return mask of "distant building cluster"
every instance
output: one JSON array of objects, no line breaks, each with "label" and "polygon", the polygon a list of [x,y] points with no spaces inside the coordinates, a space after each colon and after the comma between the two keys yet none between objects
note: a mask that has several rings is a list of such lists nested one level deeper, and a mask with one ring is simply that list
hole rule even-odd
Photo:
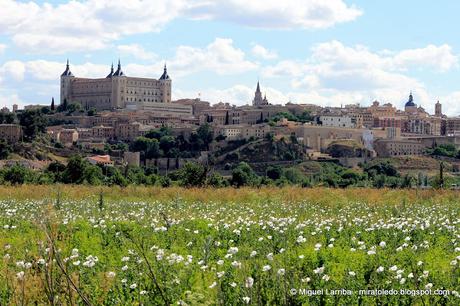
[{"label": "distant building cluster", "polygon": [[[105,78],[92,79],[75,77],[70,70],[68,61],[60,80],[61,92],[60,103],[79,103],[84,110],[94,109],[98,112],[91,117],[84,112],[69,114],[58,112],[47,115],[54,120],[66,123],[48,127],[47,133],[54,141],[66,146],[78,145],[84,148],[103,148],[106,142],[130,142],[156,128],[168,125],[176,135],[190,136],[200,125],[207,123],[212,127],[215,136],[220,135],[227,141],[231,140],[253,138],[263,138],[270,134],[276,137],[294,137],[305,146],[308,152],[324,152],[333,143],[339,140],[352,140],[360,143],[373,154],[380,156],[399,156],[423,154],[426,148],[441,144],[460,145],[460,117],[447,117],[442,112],[442,104],[436,101],[434,114],[427,113],[423,107],[415,103],[411,92],[402,111],[389,103],[372,102],[370,106],[348,105],[337,107],[323,107],[313,104],[271,104],[261,90],[259,82],[257,82],[253,100],[245,106],[236,106],[221,102],[215,104],[197,99],[184,99],[171,101],[171,80],[166,67],[159,79],[129,77],[125,75],[119,62],[116,71],[113,67]],[[0,136],[10,142],[18,141],[22,134],[18,124],[0,124]],[[307,112],[309,118],[308,122],[295,122],[281,116],[288,113],[299,118]],[[32,105],[25,108],[32,109],[42,106]],[[16,104],[12,111],[19,112]],[[4,108],[1,112],[10,112]]]}]

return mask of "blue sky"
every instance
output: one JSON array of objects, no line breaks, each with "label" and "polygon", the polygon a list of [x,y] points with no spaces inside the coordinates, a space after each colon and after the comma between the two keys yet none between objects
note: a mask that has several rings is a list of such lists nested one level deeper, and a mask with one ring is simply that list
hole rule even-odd
[{"label": "blue sky", "polygon": [[196,0],[140,1],[136,0],[38,1],[20,1],[0,0],[0,107],[35,103],[48,104],[52,96],[59,98],[59,76],[64,69],[66,57],[70,59],[73,74],[84,77],[103,77],[108,73],[111,62],[121,59],[125,74],[133,76],[160,77],[165,61],[173,81],[173,97],[178,98],[195,98],[200,94],[202,99],[215,103],[223,101],[239,105],[250,103],[258,79],[271,104],[282,104],[287,102],[332,105],[355,103],[367,105],[376,99],[402,106],[412,89],[416,102],[432,113],[435,101],[439,99],[444,107],[444,112],[450,115],[460,115],[460,74],[458,60],[460,45],[456,31],[460,26],[456,12],[460,11],[460,1],[436,1],[288,0],[284,1],[262,0],[245,1],[241,0],[214,1]]}]

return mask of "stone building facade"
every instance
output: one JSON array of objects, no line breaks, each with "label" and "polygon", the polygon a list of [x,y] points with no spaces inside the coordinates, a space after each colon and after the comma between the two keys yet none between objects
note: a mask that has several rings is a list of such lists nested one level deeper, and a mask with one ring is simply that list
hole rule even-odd
[{"label": "stone building facade", "polygon": [[5,140],[8,142],[13,143],[17,142],[21,139],[22,135],[22,129],[20,125],[14,124],[0,124],[0,139]]},{"label": "stone building facade", "polygon": [[379,139],[374,142],[374,148],[378,156],[383,157],[401,156],[414,155],[422,155],[424,151],[425,147],[420,140],[416,139]]},{"label": "stone building facade", "polygon": [[166,64],[163,73],[159,79],[132,77],[126,76],[122,70],[120,62],[118,62],[118,68],[114,72],[113,64],[109,74],[104,78],[99,78],[95,79],[75,77],[70,70],[69,63],[67,60],[66,70],[62,74],[60,80],[60,103],[63,104],[65,99],[69,103],[76,102],[80,103],[84,109],[94,108],[99,111],[104,110],[124,109],[128,104],[132,105],[150,103],[171,103],[171,80],[167,72]]}]

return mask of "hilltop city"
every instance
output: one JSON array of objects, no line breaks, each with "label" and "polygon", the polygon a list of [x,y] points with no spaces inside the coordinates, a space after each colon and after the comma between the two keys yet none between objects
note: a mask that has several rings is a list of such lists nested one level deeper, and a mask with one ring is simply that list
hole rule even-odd
[{"label": "hilltop city", "polygon": [[[205,172],[205,179],[196,184],[205,183],[209,175],[223,184],[246,184],[250,177],[259,179],[258,183],[298,183],[306,185],[319,184],[344,186],[366,184],[389,186],[405,184],[427,187],[446,183],[447,178],[455,188],[460,162],[458,151],[460,140],[460,118],[444,116],[440,101],[434,102],[435,114],[430,114],[414,100],[412,92],[408,92],[407,102],[401,111],[390,103],[371,102],[369,106],[349,105],[338,107],[324,107],[314,104],[274,103],[265,95],[259,81],[255,86],[254,99],[243,106],[235,106],[225,102],[203,101],[197,98],[172,101],[172,81],[166,66],[158,79],[126,76],[119,60],[115,71],[113,64],[106,77],[92,79],[75,76],[71,71],[71,66],[68,61],[60,78],[60,101],[51,100],[49,106],[29,105],[20,110],[16,104],[11,110],[5,107],[0,112],[1,162],[4,182],[14,183],[16,179],[9,179],[9,171],[28,171],[34,179],[58,181],[55,171],[63,170],[78,157],[79,162],[98,167],[96,182],[104,182],[105,178],[98,171],[107,174],[107,167],[127,177],[136,171],[147,177],[151,174],[170,181],[180,180],[180,169],[194,165]],[[235,173],[241,170],[247,176],[244,182],[236,182]],[[53,172],[53,176],[44,178],[33,174]],[[80,177],[66,181],[74,183],[86,180]]]}]

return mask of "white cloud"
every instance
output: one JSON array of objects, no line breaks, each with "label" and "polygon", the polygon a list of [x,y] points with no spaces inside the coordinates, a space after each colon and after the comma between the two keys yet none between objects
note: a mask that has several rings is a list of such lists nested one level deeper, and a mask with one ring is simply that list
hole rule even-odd
[{"label": "white cloud", "polygon": [[0,54],[3,54],[7,47],[5,44],[0,44]]},{"label": "white cloud", "polygon": [[433,68],[438,71],[443,72],[450,70],[450,69],[458,66],[458,57],[452,53],[452,49],[449,45],[445,44],[440,46],[436,46],[431,44],[424,48],[404,50],[400,52],[394,56],[393,61],[394,65],[398,67],[416,67],[425,66],[431,68]]},{"label": "white cloud", "polygon": [[7,77],[12,79],[15,81],[22,81],[24,78],[24,74],[26,69],[24,63],[20,61],[9,61],[0,66],[0,80],[4,80],[6,76]]},{"label": "white cloud", "polygon": [[[312,103],[325,106],[330,106],[344,104],[355,103],[368,97],[356,92],[348,92],[344,93],[340,92],[321,92],[314,90],[307,92],[290,91],[284,92],[278,89],[261,84],[261,89],[264,95],[266,94],[268,101],[273,104],[284,104],[288,102],[299,103]],[[239,84],[230,87],[221,89],[215,88],[202,88],[197,92],[201,92],[201,99],[212,103],[225,102],[236,105],[242,105],[251,104],[254,97],[255,86],[249,87],[243,84]],[[196,97],[196,92],[184,91],[176,88],[173,92],[173,99],[190,98]]]},{"label": "white cloud", "polygon": [[[0,77],[4,80],[11,79],[15,81],[53,81],[58,82],[60,76],[65,69],[65,63],[59,62],[42,60],[28,61],[23,62],[14,60],[5,62],[0,68]],[[80,65],[71,65],[71,70],[74,75],[81,77],[102,77],[109,73],[110,69],[110,65],[102,65],[90,63],[85,63]]]},{"label": "white cloud", "polygon": [[[454,55],[450,46],[446,45],[437,46],[429,45],[425,48],[404,50],[397,52],[385,50],[378,52],[373,52],[361,45],[352,47],[346,46],[337,41],[333,41],[315,45],[312,49],[312,55],[303,61],[285,60],[273,65],[265,67],[261,72],[264,77],[290,78],[292,87],[297,90],[301,90],[305,92],[316,92],[319,96],[328,97],[337,105],[348,103],[367,103],[372,99],[378,99],[382,101],[389,102],[401,107],[407,98],[408,92],[413,89],[417,103],[427,106],[434,103],[427,91],[425,84],[416,78],[407,76],[404,72],[410,69],[428,69],[437,72],[444,72],[458,66],[458,57]],[[318,99],[326,103],[325,99]]]},{"label": "white cloud", "polygon": [[256,28],[279,29],[291,29],[295,28],[308,29],[314,29],[330,27],[338,23],[346,22],[354,20],[362,14],[361,10],[353,6],[349,6],[342,0],[285,0],[281,1],[277,0],[220,0],[216,1],[194,1],[194,6],[188,9],[188,14],[191,18],[222,20],[247,26]]},{"label": "white cloud", "polygon": [[145,50],[141,45],[137,44],[131,44],[127,45],[121,45],[117,46],[118,51],[123,55],[131,55],[135,57],[136,58],[143,60],[152,60],[156,58],[157,57],[155,53]]},{"label": "white cloud", "polygon": [[231,39],[223,38],[216,38],[214,41],[204,48],[198,48],[187,46],[179,46],[176,51],[175,57],[170,61],[168,61],[168,66],[172,67],[177,73],[177,75],[184,75],[199,71],[211,71],[222,75],[242,73],[256,69],[258,65],[246,59],[243,51],[233,46],[233,42]]},{"label": "white cloud", "polygon": [[[179,46],[174,56],[166,61],[168,64],[168,68],[172,78],[183,76],[198,72],[209,71],[221,75],[237,74],[256,69],[258,65],[246,59],[245,53],[241,50],[235,47],[231,39],[218,38],[204,48],[199,48],[187,46]],[[16,81],[28,80],[45,81],[58,81],[61,74],[65,69],[65,62],[60,62],[43,60],[25,61],[12,60],[14,61],[8,61],[0,65],[0,79],[12,79]],[[156,63],[145,65],[141,65],[133,63],[122,63],[122,68],[126,75],[158,78],[163,71],[163,64],[165,61],[157,61]],[[104,65],[88,62],[81,64],[73,64],[71,61],[70,68],[73,74],[78,77],[90,77],[94,78],[103,77],[109,73],[110,69],[110,64]]]},{"label": "white cloud", "polygon": [[444,95],[438,98],[440,102],[442,105],[442,111],[444,114],[448,114],[458,116],[460,115],[460,91],[455,91],[445,95]]},{"label": "white cloud", "polygon": [[186,6],[186,0],[153,1],[125,0],[102,0],[70,1],[62,4],[54,5],[48,3],[40,4],[33,2],[23,2],[8,0],[0,0],[0,34],[10,35],[16,45],[30,52],[41,53],[62,53],[71,51],[94,50],[106,47],[113,41],[118,39],[122,36],[127,35],[159,31],[165,24],[177,17]]},{"label": "white cloud", "polygon": [[269,50],[262,46],[263,45],[255,44],[252,49],[252,54],[256,56],[266,60],[275,59],[279,56],[277,54],[275,51]]},{"label": "white cloud", "polygon": [[21,48],[31,53],[61,53],[87,50],[96,50],[104,48],[124,36],[143,33],[158,32],[167,24],[177,18],[206,19],[224,20],[250,27],[284,29],[297,28],[312,29],[329,27],[337,23],[354,20],[362,13],[359,9],[347,5],[341,0],[286,0],[282,1],[274,0],[221,0],[217,1],[201,0],[174,0],[152,1],[128,0],[99,0],[71,1],[60,4],[40,3],[34,1],[24,2],[9,0],[0,0],[0,34],[11,36],[12,41]]}]

